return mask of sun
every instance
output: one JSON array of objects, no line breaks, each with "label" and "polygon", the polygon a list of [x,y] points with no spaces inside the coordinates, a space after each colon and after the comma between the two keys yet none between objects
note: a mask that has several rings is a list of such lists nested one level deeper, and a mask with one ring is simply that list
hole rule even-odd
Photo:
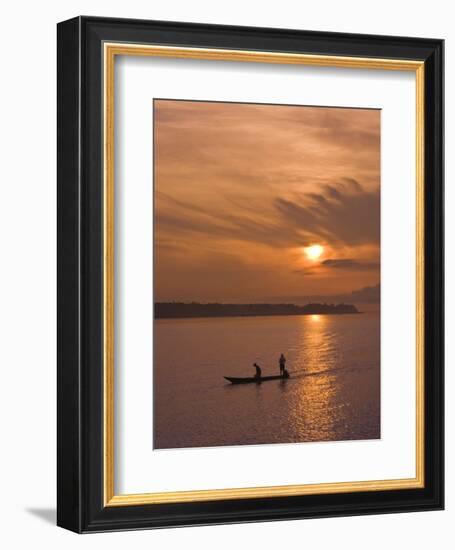
[{"label": "sun", "polygon": [[316,260],[320,257],[324,250],[322,246],[318,244],[317,244],[306,247],[304,248],[305,253],[310,260]]}]

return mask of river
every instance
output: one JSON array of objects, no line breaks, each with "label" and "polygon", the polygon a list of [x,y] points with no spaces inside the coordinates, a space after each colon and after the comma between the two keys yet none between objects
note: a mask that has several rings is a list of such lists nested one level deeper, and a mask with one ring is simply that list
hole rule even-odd
[{"label": "river", "polygon": [[[154,344],[154,447],[158,449],[228,445],[241,445],[322,441],[373,439],[380,438],[380,317],[378,313],[371,312],[355,315],[321,315],[176,319],[155,320]],[[254,376],[254,361],[261,366],[263,375],[279,374],[278,359],[281,352],[287,357],[286,367],[292,377],[286,380],[274,380],[259,384],[231,385],[222,376]]]}]

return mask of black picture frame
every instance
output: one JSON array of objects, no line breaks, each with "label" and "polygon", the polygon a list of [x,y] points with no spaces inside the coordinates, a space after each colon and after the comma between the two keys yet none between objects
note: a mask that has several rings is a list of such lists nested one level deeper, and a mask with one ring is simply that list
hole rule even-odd
[{"label": "black picture frame", "polygon": [[[58,498],[57,525],[79,533],[164,527],[419,511],[444,509],[444,384],[443,361],[444,339],[443,137],[443,40],[363,35],[91,17],[78,17],[58,24],[58,275]],[[424,382],[425,486],[421,488],[329,494],[108,507],[104,505],[103,420],[103,195],[102,176],[103,172],[102,43],[118,41],[201,47],[425,61],[425,108],[424,236]]]}]

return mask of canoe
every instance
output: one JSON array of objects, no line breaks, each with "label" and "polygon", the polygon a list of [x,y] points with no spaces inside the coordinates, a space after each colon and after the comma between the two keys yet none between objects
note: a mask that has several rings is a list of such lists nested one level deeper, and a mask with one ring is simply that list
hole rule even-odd
[{"label": "canoe", "polygon": [[251,377],[240,378],[236,377],[229,377],[225,376],[224,378],[233,384],[238,384],[257,383],[261,383],[265,381],[283,379],[283,380],[289,378],[289,376],[275,375],[270,376],[262,376],[261,378]]}]

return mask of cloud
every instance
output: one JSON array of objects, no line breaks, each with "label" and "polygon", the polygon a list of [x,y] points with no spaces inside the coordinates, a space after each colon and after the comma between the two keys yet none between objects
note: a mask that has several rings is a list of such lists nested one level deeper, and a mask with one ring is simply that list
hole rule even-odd
[{"label": "cloud", "polygon": [[[341,293],[376,282],[378,274],[368,262],[379,262],[380,111],[375,110],[164,100],[155,100],[154,105],[154,181],[155,195],[156,293],[171,299],[250,300],[264,296],[274,296],[286,289],[287,294]],[[352,263],[321,265],[307,260],[301,248],[319,241],[325,248],[324,258],[335,260],[348,258]],[[296,274],[304,267],[303,277]]]},{"label": "cloud", "polygon": [[[225,197],[226,207],[222,212],[219,206],[212,209],[209,204],[195,204],[188,199],[171,197],[162,192],[156,192],[157,203],[156,214],[157,228],[173,235],[180,235],[196,233],[209,239],[220,239],[235,240],[265,245],[270,247],[285,248],[304,246],[316,241],[353,247],[366,244],[379,245],[380,211],[379,190],[367,191],[354,179],[346,178],[335,184],[326,184],[320,193],[310,192],[291,199],[283,197],[271,197],[268,205],[266,199],[263,204],[239,198],[235,201],[229,196]],[[379,268],[378,264],[362,262],[354,259],[330,259],[320,264],[326,267],[363,270]]]},{"label": "cloud", "polygon": [[380,285],[379,283],[375,285],[363,287],[347,293],[339,294],[322,294],[303,296],[305,295],[281,296],[277,296],[270,299],[271,302],[276,303],[292,303],[301,304],[314,302],[331,303],[367,303],[376,304],[380,302]]},{"label": "cloud", "polygon": [[298,269],[292,270],[292,273],[301,274],[305,275],[306,276],[311,276],[317,274],[317,272],[313,270],[306,268],[300,268],[302,269]]},{"label": "cloud", "polygon": [[195,233],[210,239],[217,239],[236,240],[253,243],[257,243],[273,247],[288,247],[302,240],[296,228],[284,223],[280,219],[262,218],[260,210],[250,208],[249,203],[228,209],[221,216],[219,210],[212,211],[209,207],[203,207],[169,197],[164,192],[157,195],[162,206],[156,209],[156,221],[159,231],[165,230],[171,234],[180,233],[180,239],[183,234]]},{"label": "cloud", "polygon": [[325,241],[350,245],[358,245],[368,243],[379,243],[380,233],[380,196],[379,189],[371,190],[366,190],[355,180],[351,178],[346,178],[335,185],[326,185],[321,193],[308,193],[294,199],[279,197],[275,198],[275,206],[285,223],[289,224],[300,231],[309,240]]},{"label": "cloud", "polygon": [[351,299],[353,300],[366,303],[380,303],[380,284],[376,284],[378,285],[364,287],[358,290],[353,291],[349,296],[353,298]]},{"label": "cloud", "polygon": [[361,271],[370,270],[376,270],[380,268],[379,262],[373,262],[360,260],[350,259],[326,259],[319,264],[322,266],[336,269],[357,270]]}]

